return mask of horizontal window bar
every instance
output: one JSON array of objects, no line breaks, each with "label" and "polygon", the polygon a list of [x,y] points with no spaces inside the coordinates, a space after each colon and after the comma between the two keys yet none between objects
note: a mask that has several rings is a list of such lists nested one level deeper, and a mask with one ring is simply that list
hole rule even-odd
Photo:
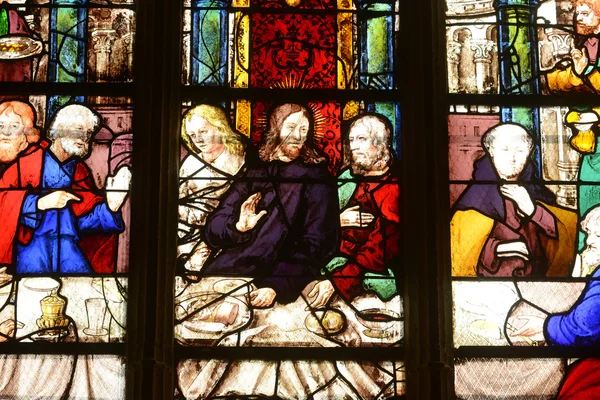
[{"label": "horizontal window bar", "polygon": [[0,82],[0,91],[4,96],[9,95],[37,95],[41,94],[52,95],[100,96],[130,97],[133,96],[137,85],[133,83],[96,83],[92,82],[86,83],[65,83],[43,82]]},{"label": "horizontal window bar", "polygon": [[[359,89],[355,90],[347,89],[279,89],[257,88],[238,88],[195,86],[185,86],[181,88],[182,99],[193,102],[206,101],[215,102],[233,100],[245,100],[271,102],[275,99],[284,99],[289,102],[298,101],[341,101],[339,102],[360,100],[369,101],[379,101],[398,102],[402,94],[400,90],[395,89],[387,90],[375,90]],[[600,104],[600,98],[596,101]]]},{"label": "horizontal window bar", "polygon": [[[449,106],[460,105],[474,106],[481,105],[485,105],[505,107],[516,106],[536,107],[549,106],[582,106],[587,105],[596,106],[600,106],[600,96],[593,94],[553,95],[544,95],[540,94],[536,95],[492,94],[447,94],[447,102]],[[468,114],[459,112],[454,114]],[[471,114],[480,114],[473,111]],[[486,113],[489,114],[498,114],[496,113]]]},{"label": "horizontal window bar", "polygon": [[126,344],[122,343],[50,343],[46,341],[40,341],[38,342],[28,343],[4,342],[0,343],[0,354],[65,354],[69,355],[82,354],[102,354],[125,355],[126,349]]}]

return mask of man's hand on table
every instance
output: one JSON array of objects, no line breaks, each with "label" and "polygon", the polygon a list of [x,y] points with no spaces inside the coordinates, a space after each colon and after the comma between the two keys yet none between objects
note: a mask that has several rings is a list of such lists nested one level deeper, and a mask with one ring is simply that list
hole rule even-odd
[{"label": "man's hand on table", "polygon": [[4,342],[8,340],[7,335],[9,338],[13,334],[15,326],[15,323],[13,319],[8,319],[0,323],[0,331],[4,336],[0,336],[0,342]]},{"label": "man's hand on table", "polygon": [[508,328],[510,336],[522,339],[526,338],[535,341],[544,341],[544,326],[545,318],[529,315],[518,315],[520,316],[515,316],[508,319]]},{"label": "man's hand on table", "polygon": [[0,269],[0,286],[3,286],[9,282],[13,279],[12,275],[11,275],[6,272],[8,267],[9,266],[1,266]]},{"label": "man's hand on table", "polygon": [[308,295],[309,301],[309,305],[314,308],[319,308],[324,307],[334,292],[334,288],[332,283],[328,280],[324,280],[316,284]]},{"label": "man's hand on table", "polygon": [[261,288],[251,292],[250,295],[251,305],[255,307],[268,307],[272,306],[276,296],[276,292],[271,288]]}]

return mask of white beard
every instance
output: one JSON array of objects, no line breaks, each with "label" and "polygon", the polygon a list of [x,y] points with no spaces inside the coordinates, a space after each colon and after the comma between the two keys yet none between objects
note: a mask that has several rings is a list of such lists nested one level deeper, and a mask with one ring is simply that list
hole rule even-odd
[{"label": "white beard", "polygon": [[583,261],[589,266],[597,266],[600,262],[600,250],[595,247],[590,246],[586,246],[582,252],[581,253]]},{"label": "white beard", "polygon": [[61,143],[62,147],[66,153],[72,156],[84,157],[88,152],[88,146],[83,147],[83,148],[76,146],[74,140],[65,138],[61,138]]}]

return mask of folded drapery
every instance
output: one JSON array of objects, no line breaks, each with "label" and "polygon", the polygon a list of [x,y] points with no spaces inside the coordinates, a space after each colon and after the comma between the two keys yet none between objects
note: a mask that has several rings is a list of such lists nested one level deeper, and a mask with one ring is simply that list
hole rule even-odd
[{"label": "folded drapery", "polygon": [[125,361],[123,357],[108,355],[0,355],[0,398],[23,399],[59,399],[63,398],[78,399],[111,400],[125,398]]}]

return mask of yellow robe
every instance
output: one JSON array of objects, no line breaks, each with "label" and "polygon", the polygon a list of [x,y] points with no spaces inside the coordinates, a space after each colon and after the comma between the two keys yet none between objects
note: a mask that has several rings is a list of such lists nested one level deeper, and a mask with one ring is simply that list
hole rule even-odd
[{"label": "yellow robe", "polygon": [[579,76],[576,75],[571,66],[570,66],[563,70],[556,69],[550,72],[546,76],[548,89],[553,93],[570,92],[570,91],[579,92],[586,92],[593,93],[600,92],[600,72],[598,69],[594,69],[587,77],[586,81],[582,80]]},{"label": "yellow robe", "polygon": [[[475,210],[461,210],[455,212],[451,221],[451,251],[452,277],[475,277],[481,252],[494,224],[494,220]],[[553,240],[542,235],[542,242],[548,262],[547,277],[569,277],[573,265],[575,254],[575,246],[577,234],[577,213],[565,209],[541,203],[556,217],[557,224],[558,238]]]}]

